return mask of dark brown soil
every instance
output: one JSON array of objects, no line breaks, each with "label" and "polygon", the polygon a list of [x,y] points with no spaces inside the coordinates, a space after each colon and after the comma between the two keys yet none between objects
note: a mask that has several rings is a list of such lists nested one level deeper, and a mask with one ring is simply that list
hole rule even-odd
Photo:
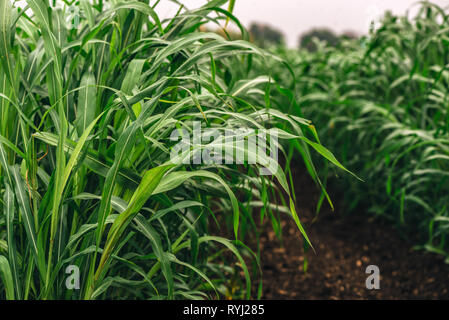
[{"label": "dark brown soil", "polygon": [[[308,269],[305,274],[303,267],[304,255],[300,234],[292,220],[286,216],[282,220],[283,247],[274,234],[271,226],[267,225],[261,237],[261,255],[263,274],[263,292],[262,299],[449,299],[449,265],[444,263],[443,257],[428,252],[412,250],[412,244],[400,238],[397,231],[390,225],[363,212],[343,217],[344,207],[336,201],[334,213],[324,205],[317,221],[312,222],[319,193],[310,178],[302,174],[296,174],[295,183],[298,212],[316,252],[309,250],[306,255],[308,259]],[[377,265],[380,270],[380,290],[368,290],[364,284],[369,274],[365,273],[367,265]]]}]

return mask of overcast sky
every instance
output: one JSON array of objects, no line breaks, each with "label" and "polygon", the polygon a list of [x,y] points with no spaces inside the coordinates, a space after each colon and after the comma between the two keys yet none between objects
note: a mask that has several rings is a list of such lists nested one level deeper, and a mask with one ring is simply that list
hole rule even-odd
[{"label": "overcast sky", "polygon": [[[298,37],[302,33],[314,27],[328,27],[337,32],[351,30],[361,33],[367,32],[371,20],[386,10],[390,10],[397,14],[405,14],[410,7],[410,15],[417,10],[416,0],[236,0],[234,13],[247,28],[251,22],[259,22],[269,24],[279,29],[285,34],[288,45],[292,47],[296,46]],[[162,16],[173,15],[176,11],[176,7],[166,0],[162,0],[157,10]],[[207,0],[181,0],[181,2],[191,9],[201,6]],[[432,2],[443,7],[449,6],[449,0],[433,0]]]}]

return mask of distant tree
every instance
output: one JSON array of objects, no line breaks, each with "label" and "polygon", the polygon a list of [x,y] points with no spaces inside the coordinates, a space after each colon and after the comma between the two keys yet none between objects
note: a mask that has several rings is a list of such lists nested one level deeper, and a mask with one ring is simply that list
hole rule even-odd
[{"label": "distant tree", "polygon": [[348,30],[342,33],[340,37],[341,38],[349,40],[353,40],[361,38],[360,37],[360,36],[356,31]]},{"label": "distant tree", "polygon": [[299,47],[308,49],[310,51],[316,51],[316,46],[313,40],[315,37],[319,40],[324,41],[330,46],[336,46],[339,41],[339,37],[335,33],[330,30],[325,28],[319,29],[313,29],[301,35],[299,39]]},{"label": "distant tree", "polygon": [[252,40],[257,44],[262,47],[266,47],[270,45],[281,45],[285,43],[284,38],[284,34],[280,31],[268,25],[256,23],[252,23],[249,29]]}]

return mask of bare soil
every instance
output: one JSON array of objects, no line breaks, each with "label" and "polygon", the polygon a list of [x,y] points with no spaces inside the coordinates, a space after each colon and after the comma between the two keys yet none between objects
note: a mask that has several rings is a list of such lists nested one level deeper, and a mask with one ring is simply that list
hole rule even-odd
[{"label": "bare soil", "polygon": [[[300,234],[292,219],[286,216],[282,220],[282,243],[276,238],[271,226],[267,224],[261,236],[261,260],[263,272],[263,290],[262,299],[411,299],[449,299],[449,265],[444,263],[444,258],[432,253],[412,249],[413,243],[402,239],[392,226],[381,219],[376,219],[362,211],[344,216],[344,206],[336,199],[334,193],[330,192],[336,207],[334,213],[325,204],[317,220],[313,222],[315,208],[319,195],[319,191],[301,167],[295,170],[295,183],[298,211],[316,252],[309,250],[305,255]],[[367,265],[377,265],[380,270],[380,290],[370,290],[366,288],[365,281],[370,274],[365,273]],[[304,273],[304,259],[306,255],[309,269]]]}]

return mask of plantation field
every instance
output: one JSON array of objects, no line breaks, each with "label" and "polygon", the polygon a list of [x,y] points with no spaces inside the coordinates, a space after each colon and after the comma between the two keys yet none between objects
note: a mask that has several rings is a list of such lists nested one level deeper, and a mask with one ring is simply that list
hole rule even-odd
[{"label": "plantation field", "polygon": [[[25,8],[15,7],[11,1],[1,1],[1,115],[0,146],[2,213],[0,222],[2,297],[9,299],[193,299],[231,296],[230,278],[238,278],[241,297],[251,298],[250,268],[258,274],[258,254],[244,245],[245,235],[255,230],[255,220],[270,218],[277,227],[274,209],[280,204],[307,239],[297,214],[288,176],[288,163],[281,169],[275,157],[259,156],[253,147],[242,147],[240,142],[266,144],[268,135],[276,136],[271,146],[283,153],[282,140],[296,139],[308,165],[312,168],[310,149],[314,149],[338,165],[337,160],[319,142],[315,131],[308,120],[270,108],[269,76],[250,76],[253,62],[275,58],[247,41],[229,41],[215,33],[197,32],[204,23],[240,23],[231,13],[220,8],[228,1],[214,0],[193,11],[179,11],[173,18],[161,20],[152,6],[144,2],[80,1],[75,8],[57,7],[53,1],[30,0]],[[208,136],[222,135],[226,132],[221,146],[226,150],[226,163],[212,162],[215,148],[207,147]],[[209,233],[210,225],[218,223],[217,214],[232,233],[232,238],[222,238]],[[84,18],[66,21],[66,16],[81,9]],[[243,38],[249,38],[242,27]],[[215,11],[217,18],[208,17]]]},{"label": "plantation field", "polygon": [[[447,297],[449,214],[449,14],[446,10],[424,2],[416,19],[386,15],[379,27],[360,39],[344,39],[333,47],[317,41],[313,50],[278,47],[261,48],[233,13],[235,1],[213,0],[191,11],[174,1],[180,8],[173,17],[163,18],[157,14],[160,1],[67,1],[29,0],[24,5],[10,0],[0,0],[0,299],[250,299],[273,298],[399,298],[404,286],[413,287],[413,283],[398,282],[392,272],[403,272],[409,263],[422,267],[406,276],[417,281],[433,280],[409,297],[436,298]],[[339,274],[359,272],[368,262],[376,263],[401,257],[398,253],[410,252],[402,263],[393,260],[386,268],[391,289],[382,295],[364,296],[357,277],[344,284]],[[293,290],[303,282],[305,288],[315,281],[325,292],[311,290],[308,296]],[[294,281],[275,282],[272,270]],[[380,234],[387,235],[380,244],[369,244]],[[326,287],[330,278],[336,288]],[[388,239],[395,249],[388,252]]]},{"label": "plantation field", "polygon": [[[294,107],[285,107],[292,98],[280,90],[275,94],[277,108],[284,111],[296,110],[297,115],[311,118],[319,131],[321,140],[341,161],[346,167],[364,180],[360,182],[347,175],[343,175],[327,164],[317,165],[324,184],[341,200],[340,218],[323,217],[321,226],[319,216],[323,208],[324,192],[317,199],[317,205],[311,210],[313,219],[308,225],[317,230],[313,238],[327,239],[321,255],[329,255],[328,259],[312,255],[309,276],[297,276],[290,271],[285,277],[299,277],[296,293],[303,298],[382,298],[386,299],[405,298],[447,298],[449,251],[448,241],[449,223],[449,101],[448,10],[424,1],[420,6],[417,17],[399,17],[386,13],[379,26],[360,39],[341,39],[338,45],[333,47],[316,39],[312,50],[291,50],[280,47],[271,49],[274,53],[285,59],[295,72],[296,82],[292,84],[276,64],[271,65],[273,79],[296,92]],[[360,295],[361,268],[370,262],[388,269],[384,277],[390,292]],[[313,290],[319,293],[305,293],[309,277],[311,282],[321,278],[328,288]],[[274,288],[270,294],[275,297],[292,297],[286,289],[282,295]],[[357,282],[351,285],[351,275],[359,274]],[[380,229],[377,236],[372,228]],[[312,265],[318,259],[315,271]],[[373,219],[382,223],[369,223]],[[334,267],[329,266],[335,258]]]},{"label": "plantation field", "polygon": [[297,73],[298,114],[313,118],[315,126],[319,128],[321,141],[332,150],[345,166],[363,178],[363,184],[345,175],[341,175],[332,168],[324,169],[323,175],[330,178],[338,174],[342,178],[334,181],[338,189],[345,190],[344,197],[349,211],[361,206],[373,214],[390,220],[392,224],[418,237],[420,248],[448,257],[449,263],[449,246],[447,239],[449,228],[449,106],[448,102],[449,84],[448,58],[449,46],[448,37],[449,19],[448,12],[430,3],[423,3],[416,18],[396,17],[390,14],[385,15],[379,27],[371,32],[368,37],[360,40],[342,40],[337,48],[324,47],[322,43],[315,52],[285,52],[285,57]]}]

